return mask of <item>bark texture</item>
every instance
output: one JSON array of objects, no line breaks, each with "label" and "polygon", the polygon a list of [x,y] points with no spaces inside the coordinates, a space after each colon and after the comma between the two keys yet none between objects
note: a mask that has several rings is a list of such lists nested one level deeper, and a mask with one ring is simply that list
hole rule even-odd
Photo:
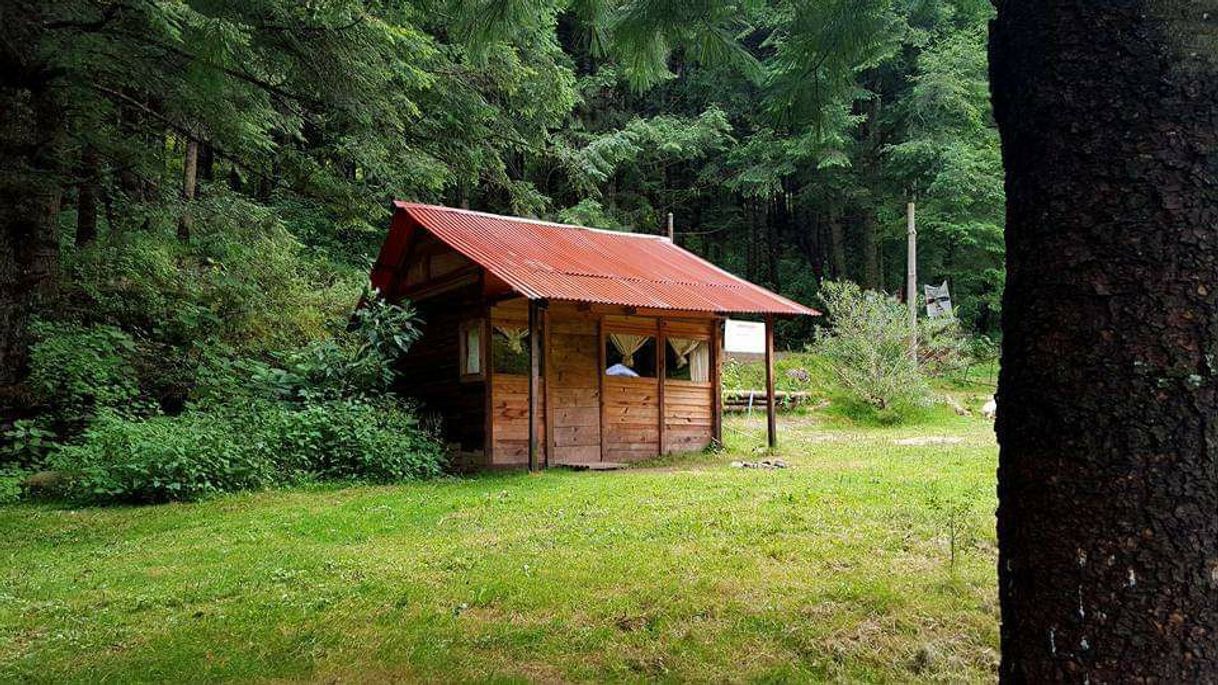
[{"label": "bark texture", "polygon": [[62,174],[59,157],[65,137],[62,111],[53,92],[40,82],[24,99],[5,93],[1,119],[9,126],[0,139],[0,212],[0,418],[5,417],[26,401],[23,385],[28,357],[27,325],[40,297],[49,293],[54,284],[58,255],[56,220],[62,198],[59,184]]},{"label": "bark texture", "polygon": [[80,179],[77,188],[77,223],[74,243],[79,247],[92,243],[97,238],[97,228],[99,187],[99,163],[97,149],[87,144],[81,152]]},{"label": "bark texture", "polygon": [[183,165],[183,180],[181,196],[183,201],[183,209],[178,223],[177,236],[182,240],[189,240],[193,226],[192,205],[196,193],[199,153],[199,142],[192,138],[187,141],[185,151]]},{"label": "bark texture", "polygon": [[991,81],[1006,170],[1008,276],[1003,313],[1003,361],[999,387],[999,573],[1002,616],[1002,678],[1008,682],[1087,681],[1215,682],[1218,678],[1218,240],[1218,10],[1214,1],[1124,0],[1117,2],[1004,0],[991,29]]}]

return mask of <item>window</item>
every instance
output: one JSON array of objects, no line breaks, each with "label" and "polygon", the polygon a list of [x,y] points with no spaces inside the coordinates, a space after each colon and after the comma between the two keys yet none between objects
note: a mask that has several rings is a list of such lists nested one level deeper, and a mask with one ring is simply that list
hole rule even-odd
[{"label": "window", "polygon": [[650,336],[622,333],[609,333],[606,337],[606,348],[605,355],[606,365],[605,374],[610,376],[643,377],[655,378],[657,365],[655,337]]},{"label": "window", "polygon": [[503,322],[494,324],[492,328],[492,366],[494,373],[521,375],[528,375],[530,371],[529,347],[530,343],[528,328],[522,325]]},{"label": "window", "polygon": [[666,378],[676,380],[687,380],[695,382],[710,382],[710,362],[709,345],[707,339],[667,338],[666,350],[665,369]]},{"label": "window", "polygon": [[461,325],[459,333],[460,349],[460,374],[463,379],[483,378],[482,319],[465,322]]}]

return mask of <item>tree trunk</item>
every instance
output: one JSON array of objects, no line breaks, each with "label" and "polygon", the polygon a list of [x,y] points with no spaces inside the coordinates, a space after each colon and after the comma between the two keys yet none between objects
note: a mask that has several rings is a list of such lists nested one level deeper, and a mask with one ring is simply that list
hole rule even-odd
[{"label": "tree trunk", "polygon": [[863,284],[865,288],[875,290],[880,288],[880,282],[879,249],[877,233],[877,222],[872,211],[867,209],[861,221],[861,229],[863,260]]},{"label": "tree trunk", "polygon": [[182,198],[184,206],[178,222],[177,236],[182,240],[189,240],[192,227],[193,227],[192,205],[195,195],[197,178],[199,151],[199,142],[192,138],[187,141],[184,158],[183,173]]},{"label": "tree trunk", "polygon": [[210,144],[202,143],[199,145],[198,162],[198,176],[204,180],[210,182],[214,180],[215,174],[214,170],[216,157],[214,148]]},{"label": "tree trunk", "polygon": [[828,218],[831,247],[831,268],[834,278],[839,279],[844,278],[846,273],[846,262],[845,237],[841,218],[833,211]]},{"label": "tree trunk", "polygon": [[[24,400],[21,388],[27,369],[29,345],[27,323],[40,298],[53,292],[58,261],[56,221],[61,202],[62,150],[66,136],[63,113],[53,88],[46,84],[28,90],[28,106],[16,105],[2,109],[7,125],[16,131],[28,128],[31,140],[0,139],[0,227],[0,417],[8,416]],[[11,105],[18,99],[7,99]]]},{"label": "tree trunk", "polygon": [[1116,3],[1003,0],[991,29],[991,82],[1006,171],[1008,272],[1003,313],[1003,355],[999,389],[999,586],[1002,615],[1002,677],[1009,682],[1114,681],[1212,682],[1218,678],[1218,270],[1218,53],[1214,41],[1214,1],[1136,0]]},{"label": "tree trunk", "polygon": [[99,164],[97,150],[91,145],[86,144],[81,152],[80,179],[77,191],[77,223],[74,241],[77,247],[88,245],[96,239],[97,229],[99,185]]}]

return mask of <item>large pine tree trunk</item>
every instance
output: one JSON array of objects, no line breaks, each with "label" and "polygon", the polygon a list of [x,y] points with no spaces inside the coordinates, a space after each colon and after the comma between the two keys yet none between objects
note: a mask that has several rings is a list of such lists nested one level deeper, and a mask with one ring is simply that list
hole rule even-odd
[{"label": "large pine tree trunk", "polygon": [[999,388],[999,573],[1002,614],[1002,676],[1009,681],[1213,681],[1218,678],[1218,155],[1218,8],[1212,0],[1130,0],[1122,2],[1059,2],[1052,0],[1003,0],[991,32],[992,86],[1006,169],[1008,276],[1003,314],[1003,362]]},{"label": "large pine tree trunk", "polygon": [[77,188],[77,223],[74,243],[79,247],[93,242],[97,235],[98,202],[100,177],[99,164],[97,149],[87,144],[81,152],[80,179]]},{"label": "large pine tree trunk", "polygon": [[39,82],[22,93],[17,88],[0,92],[0,115],[6,120],[6,133],[24,132],[20,138],[0,136],[0,418],[6,417],[17,406],[25,402],[22,384],[26,374],[29,348],[27,325],[40,297],[49,294],[54,287],[58,256],[56,222],[61,203],[62,149],[66,137],[63,113],[54,90],[44,82]]},{"label": "large pine tree trunk", "polygon": [[199,153],[199,142],[191,137],[186,143],[183,165],[183,181],[181,195],[183,202],[183,209],[179,219],[177,233],[178,238],[182,240],[189,240],[193,223],[192,206],[196,191]]}]

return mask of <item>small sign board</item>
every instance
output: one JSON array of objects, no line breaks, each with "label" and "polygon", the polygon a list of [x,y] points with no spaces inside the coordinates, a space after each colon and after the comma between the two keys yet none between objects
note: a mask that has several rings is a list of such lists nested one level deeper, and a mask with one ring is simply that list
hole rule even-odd
[{"label": "small sign board", "polygon": [[725,323],[724,346],[725,351],[731,353],[741,353],[764,354],[765,350],[765,322],[744,321],[727,319]]},{"label": "small sign board", "polygon": [[943,318],[952,318],[953,314],[951,300],[947,282],[946,280],[940,286],[924,285],[924,292],[926,304],[926,309],[928,317],[932,319]]}]

